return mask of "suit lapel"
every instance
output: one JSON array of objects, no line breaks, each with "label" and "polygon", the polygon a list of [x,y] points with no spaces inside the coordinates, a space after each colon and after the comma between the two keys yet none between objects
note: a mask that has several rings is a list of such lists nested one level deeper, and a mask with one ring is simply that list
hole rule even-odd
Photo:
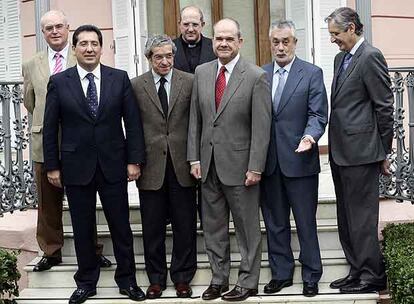
[{"label": "suit lapel", "polygon": [[39,63],[38,61],[37,67],[39,67],[40,72],[42,76],[46,81],[47,82],[50,76],[50,70],[48,56],[47,52],[48,51],[44,52],[38,57]]},{"label": "suit lapel", "polygon": [[68,79],[68,85],[75,99],[83,110],[82,112],[86,114],[85,115],[91,119],[94,119],[87,105],[86,99],[83,90],[80,80],[79,74],[78,74],[76,66],[71,68],[67,70],[68,72],[66,76]]},{"label": "suit lapel", "polygon": [[109,99],[112,85],[114,83],[112,71],[105,66],[101,64],[100,95],[99,105],[98,107],[97,120],[100,117],[104,107],[108,100]]},{"label": "suit lapel", "polygon": [[277,111],[276,115],[278,115],[283,109],[287,104],[291,98],[292,95],[295,91],[298,85],[302,79],[303,78],[302,71],[302,66],[301,62],[299,58],[296,58],[293,63],[288,75],[285,86],[284,86],[279,105]]},{"label": "suit lapel", "polygon": [[365,40],[359,47],[355,53],[352,57],[351,63],[350,63],[345,72],[345,75],[340,83],[337,83],[340,69],[341,65],[342,67],[343,58],[345,54],[341,57],[340,64],[337,65],[339,66],[335,72],[335,85],[334,96],[337,94],[340,89],[354,69],[358,63],[359,58],[364,50],[366,45],[366,44]]},{"label": "suit lapel", "polygon": [[144,85],[144,89],[151,100],[161,113],[163,116],[164,114],[158,95],[151,70],[151,68],[149,71],[144,74],[144,80],[145,84]]},{"label": "suit lapel", "polygon": [[172,111],[172,110],[176,103],[180,92],[182,87],[182,80],[181,76],[178,71],[174,69],[172,75],[170,87],[170,93],[168,109],[168,117],[169,117]]}]

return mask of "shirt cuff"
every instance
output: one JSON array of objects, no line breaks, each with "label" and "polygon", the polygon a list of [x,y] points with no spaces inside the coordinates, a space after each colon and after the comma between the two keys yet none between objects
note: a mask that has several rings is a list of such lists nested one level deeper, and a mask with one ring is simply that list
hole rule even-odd
[{"label": "shirt cuff", "polygon": [[190,165],[192,165],[190,166],[200,164],[200,161],[190,161]]}]

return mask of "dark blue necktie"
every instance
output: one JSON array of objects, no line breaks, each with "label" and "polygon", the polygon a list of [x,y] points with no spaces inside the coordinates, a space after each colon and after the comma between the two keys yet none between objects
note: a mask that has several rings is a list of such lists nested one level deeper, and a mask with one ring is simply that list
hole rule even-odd
[{"label": "dark blue necktie", "polygon": [[341,66],[337,80],[337,83],[341,83],[344,79],[346,70],[351,62],[352,58],[352,54],[351,53],[347,53],[344,57],[344,59]]},{"label": "dark blue necktie", "polygon": [[96,117],[98,108],[98,99],[96,86],[94,81],[94,77],[93,73],[89,73],[85,76],[89,81],[89,85],[88,85],[86,97],[88,106],[93,116]]}]

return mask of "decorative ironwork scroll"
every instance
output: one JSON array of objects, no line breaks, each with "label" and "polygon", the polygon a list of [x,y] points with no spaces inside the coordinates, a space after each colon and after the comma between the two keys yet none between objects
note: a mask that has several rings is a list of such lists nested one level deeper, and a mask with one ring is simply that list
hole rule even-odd
[{"label": "decorative ironwork scroll", "polygon": [[[407,200],[414,204],[414,136],[414,68],[394,68],[389,69],[392,83],[392,89],[394,94],[395,100],[394,129],[394,136],[393,149],[390,158],[392,176],[385,176],[381,175],[380,180],[380,195],[387,198],[393,198],[400,202]],[[406,138],[406,126],[408,126],[408,138]],[[405,111],[408,109],[408,124]]]},{"label": "decorative ironwork scroll", "polygon": [[37,203],[37,196],[29,149],[30,142],[28,116],[22,117],[21,107],[22,101],[22,90],[23,86],[21,82],[0,82],[0,99],[2,114],[0,124],[0,216],[7,212],[12,212],[16,210],[23,210],[29,207],[34,207]]}]

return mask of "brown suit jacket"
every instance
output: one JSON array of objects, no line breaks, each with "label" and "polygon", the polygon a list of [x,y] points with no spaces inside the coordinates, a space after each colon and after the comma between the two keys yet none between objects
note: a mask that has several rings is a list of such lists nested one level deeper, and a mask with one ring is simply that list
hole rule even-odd
[{"label": "brown suit jacket", "polygon": [[190,106],[193,78],[191,74],[174,69],[172,76],[167,120],[164,115],[158,95],[151,70],[144,74],[135,78],[131,81],[141,113],[143,125],[146,149],[146,164],[142,170],[142,174],[137,183],[138,188],[142,190],[156,190],[160,189],[164,181],[165,171],[167,160],[167,150],[169,150],[176,175],[181,186],[186,187],[193,186],[195,181],[190,174],[190,166],[187,160],[186,152],[187,146],[187,136]]},{"label": "brown suit jacket", "polygon": [[[32,150],[32,157],[33,161],[42,163],[44,162],[43,153],[43,146],[42,142],[43,132],[43,122],[45,109],[47,86],[50,75],[50,70],[47,51],[36,53],[29,61],[28,61],[23,64],[22,69],[24,80],[24,105],[26,108],[33,116],[31,132]],[[76,63],[76,58],[69,45],[69,52],[67,63],[67,67],[73,67]]]}]

